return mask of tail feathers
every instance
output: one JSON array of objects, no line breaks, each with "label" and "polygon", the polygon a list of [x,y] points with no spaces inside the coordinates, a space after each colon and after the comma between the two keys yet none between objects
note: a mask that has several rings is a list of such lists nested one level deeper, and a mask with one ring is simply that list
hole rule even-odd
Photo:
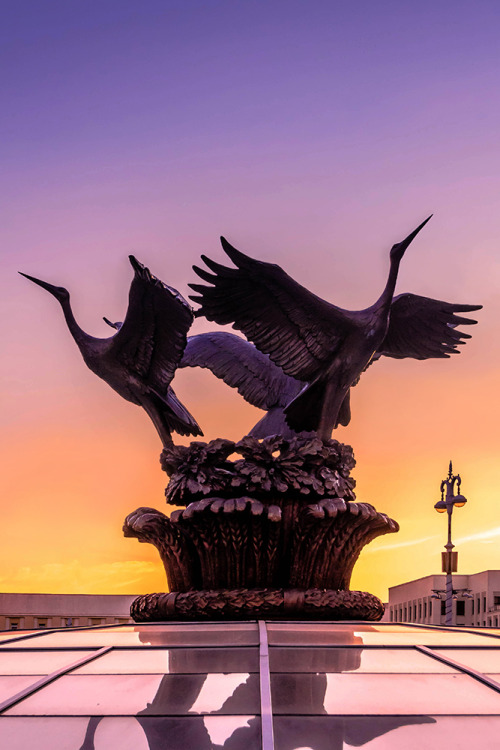
[{"label": "tail feathers", "polygon": [[317,431],[319,427],[322,410],[324,404],[326,392],[326,381],[319,380],[304,388],[287,406],[284,411],[288,425],[296,432],[309,431]]},{"label": "tail feathers", "polygon": [[203,432],[194,418],[176,396],[172,388],[169,387],[166,398],[161,398],[160,412],[162,417],[169,432],[174,431],[181,435],[203,436]]},{"label": "tail feathers", "polygon": [[291,439],[297,436],[297,433],[286,423],[285,416],[282,409],[278,407],[269,410],[264,416],[249,432],[249,436],[254,437],[259,439],[269,437],[273,435],[279,435],[286,439]]}]

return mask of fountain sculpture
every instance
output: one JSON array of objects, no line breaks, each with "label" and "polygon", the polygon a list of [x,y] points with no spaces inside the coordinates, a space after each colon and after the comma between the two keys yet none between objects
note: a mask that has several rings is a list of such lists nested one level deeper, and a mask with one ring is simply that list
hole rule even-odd
[{"label": "fountain sculpture", "polygon": [[[69,328],[89,368],[126,399],[145,408],[163,443],[161,465],[170,478],[166,492],[167,503],[177,508],[168,516],[152,508],[139,508],[125,518],[124,535],[156,546],[164,563],[170,592],[137,597],[130,612],[136,621],[267,617],[379,620],[383,614],[382,602],[370,593],[349,590],[352,569],[364,545],[381,535],[398,531],[398,524],[369,504],[356,502],[351,471],[355,463],[351,447],[331,438],[332,429],[350,422],[350,392],[366,369],[382,356],[422,359],[451,356],[469,335],[457,328],[477,322],[458,314],[479,310],[481,306],[449,303],[411,294],[394,295],[399,265],[405,251],[429,219],[391,249],[388,281],[378,301],[362,311],[345,311],[313,295],[277,266],[248,257],[222,239],[223,248],[236,267],[230,268],[203,257],[211,272],[195,267],[195,271],[208,285],[192,285],[201,308],[194,312],[220,324],[232,323],[248,340],[223,331],[187,337],[194,313],[180,293],[157,279],[131,255],[134,272],[125,322],[109,324],[118,331],[106,340],[85,335],[74,319],[66,289],[26,276],[59,299]],[[207,367],[252,403],[268,412],[241,441],[221,439],[175,446],[171,434],[201,436],[197,422],[177,398],[170,384],[178,367]]]}]

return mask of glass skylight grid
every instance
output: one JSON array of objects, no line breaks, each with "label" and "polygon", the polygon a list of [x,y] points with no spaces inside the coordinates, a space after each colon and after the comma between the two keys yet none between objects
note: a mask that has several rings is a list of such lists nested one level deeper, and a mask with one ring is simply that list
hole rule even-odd
[{"label": "glass skylight grid", "polygon": [[445,738],[452,736],[454,750],[481,744],[481,750],[497,749],[500,732],[500,639],[465,629],[427,628],[394,624],[311,622],[260,622],[169,623],[47,631],[24,639],[20,630],[14,640],[0,638],[0,746],[15,750],[142,750],[288,750],[306,747],[315,750],[340,750],[353,746],[376,750],[442,749]]}]

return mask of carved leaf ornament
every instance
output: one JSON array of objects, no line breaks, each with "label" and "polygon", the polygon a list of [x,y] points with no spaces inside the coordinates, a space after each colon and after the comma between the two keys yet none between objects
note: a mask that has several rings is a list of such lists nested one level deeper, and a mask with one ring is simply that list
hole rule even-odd
[{"label": "carved leaf ornament", "polygon": [[[160,458],[162,467],[171,478],[166,491],[167,502],[174,505],[187,505],[195,496],[249,494],[258,496],[272,494],[327,495],[344,498],[347,502],[355,499],[354,491],[355,481],[349,474],[355,463],[352,448],[335,440],[323,441],[317,438],[298,437],[290,439],[274,436],[260,440],[248,436],[236,443],[229,440],[217,439],[208,443],[194,442],[189,446],[169,446],[164,449]],[[230,455],[240,455],[240,459],[230,460]]]}]

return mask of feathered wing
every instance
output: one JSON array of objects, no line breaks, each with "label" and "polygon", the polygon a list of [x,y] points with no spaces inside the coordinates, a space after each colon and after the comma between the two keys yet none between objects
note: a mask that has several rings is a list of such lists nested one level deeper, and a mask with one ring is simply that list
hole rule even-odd
[{"label": "feathered wing", "polygon": [[283,408],[293,399],[304,386],[302,382],[288,376],[270,360],[269,356],[259,351],[255,346],[236,335],[228,332],[210,332],[189,337],[181,362],[179,367],[200,367],[209,369],[229,386],[237,389],[241,396],[252,405],[267,410],[277,407]]},{"label": "feathered wing", "polygon": [[[197,366],[210,369],[212,373],[239,392],[247,402],[268,412],[248,433],[252,436],[261,438],[278,433],[288,439],[298,434],[287,425],[283,409],[305,388],[304,383],[287,375],[252,344],[234,334],[226,332],[212,332],[189,337],[180,367],[192,367]],[[345,426],[350,422],[350,401],[348,392],[343,402],[339,416],[339,422]]]},{"label": "feathered wing", "polygon": [[269,410],[263,416],[252,428],[248,433],[249,436],[261,439],[273,436],[278,435],[286,439],[292,439],[299,434],[288,425],[284,411],[280,406]]},{"label": "feathered wing", "polygon": [[394,298],[391,308],[388,331],[376,354],[397,358],[405,358],[409,357],[421,360],[431,358],[448,358],[451,354],[459,353],[458,346],[464,344],[470,335],[459,330],[459,326],[477,324],[475,320],[460,315],[457,313],[468,313],[481,309],[482,305],[467,305],[450,303],[409,293],[405,293]]},{"label": "feathered wing", "polygon": [[168,286],[152,275],[148,269],[131,256],[130,258],[135,274],[130,288],[128,310],[124,321],[118,332],[110,341],[110,351],[118,361],[122,362],[146,384],[158,393],[165,393],[180,362],[186,344],[187,334],[194,317],[190,306],[176,290]]},{"label": "feathered wing", "polygon": [[329,361],[352,325],[345,311],[332,305],[313,294],[296,282],[277,265],[255,260],[236,250],[225,239],[221,238],[224,251],[238,268],[233,269],[214,262],[205,256],[201,256],[213,274],[194,266],[197,274],[212,286],[190,285],[199,295],[190,298],[202,304],[201,311],[209,320],[222,324],[232,323],[234,328],[239,330],[288,375],[306,382],[312,380]]},{"label": "feathered wing", "polygon": [[163,436],[172,431],[185,435],[203,435],[202,431],[194,418],[176,397],[170,386],[186,345],[187,334],[194,317],[190,306],[178,291],[168,286],[152,275],[149,270],[133,257],[129,255],[135,274],[129,291],[129,303],[125,320],[114,337],[110,341],[109,354],[122,364],[142,382],[145,390],[145,396],[150,398],[148,412]]}]

